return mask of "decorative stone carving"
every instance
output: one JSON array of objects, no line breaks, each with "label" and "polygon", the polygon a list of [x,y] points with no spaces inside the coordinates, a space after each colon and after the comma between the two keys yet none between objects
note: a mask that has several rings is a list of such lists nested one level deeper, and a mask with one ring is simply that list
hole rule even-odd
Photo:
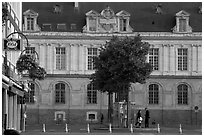
[{"label": "decorative stone carving", "polygon": [[[90,11],[86,13],[86,24],[83,28],[83,32],[87,32],[96,33],[96,32],[107,33],[120,32],[120,26],[123,26],[125,29],[121,31],[126,32],[132,32],[133,29],[130,27],[129,22],[130,14],[127,12],[123,10],[119,12],[116,15],[114,12],[110,7],[108,7],[103,10],[102,10],[100,14],[97,12],[93,10]],[[122,21],[123,20],[125,21]]]}]

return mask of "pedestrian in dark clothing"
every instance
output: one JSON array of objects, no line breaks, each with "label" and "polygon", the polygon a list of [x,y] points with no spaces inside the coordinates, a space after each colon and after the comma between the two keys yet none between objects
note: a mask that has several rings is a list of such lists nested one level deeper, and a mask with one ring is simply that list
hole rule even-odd
[{"label": "pedestrian in dark clothing", "polygon": [[101,114],[101,124],[103,124],[104,117],[102,113]]},{"label": "pedestrian in dark clothing", "polygon": [[150,114],[148,109],[146,107],[145,110],[146,111],[145,114],[145,128],[148,128],[149,126],[149,122]]},{"label": "pedestrian in dark clothing", "polygon": [[138,110],[136,118],[136,122],[135,125],[136,127],[139,123],[139,126],[141,126],[141,122],[139,122],[140,120],[141,114],[141,110]]}]

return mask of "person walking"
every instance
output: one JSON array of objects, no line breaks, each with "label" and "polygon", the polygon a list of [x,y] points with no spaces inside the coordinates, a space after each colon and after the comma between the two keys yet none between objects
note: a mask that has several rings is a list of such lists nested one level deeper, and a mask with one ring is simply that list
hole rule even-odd
[{"label": "person walking", "polygon": [[145,109],[145,128],[148,128],[149,126],[149,122],[150,114],[148,109],[146,107]]},{"label": "person walking", "polygon": [[103,123],[104,117],[102,112],[101,114],[101,119],[100,117],[101,123],[102,125]]},{"label": "person walking", "polygon": [[136,118],[136,122],[135,125],[136,127],[139,123],[139,126],[141,126],[141,121],[140,123],[141,119],[140,121],[141,117],[141,110],[138,110]]}]

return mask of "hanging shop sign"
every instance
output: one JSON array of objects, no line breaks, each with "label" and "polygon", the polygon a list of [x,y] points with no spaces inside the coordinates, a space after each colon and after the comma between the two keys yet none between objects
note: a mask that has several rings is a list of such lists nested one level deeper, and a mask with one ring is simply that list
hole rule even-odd
[{"label": "hanging shop sign", "polygon": [[10,50],[20,50],[21,46],[21,40],[19,39],[4,39],[4,50],[7,50],[5,49]]}]

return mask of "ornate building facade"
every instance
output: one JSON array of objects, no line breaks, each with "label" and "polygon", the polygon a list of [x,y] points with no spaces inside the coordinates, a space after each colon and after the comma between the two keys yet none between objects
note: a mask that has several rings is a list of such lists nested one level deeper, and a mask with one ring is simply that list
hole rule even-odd
[{"label": "ornate building facade", "polygon": [[[145,84],[140,84],[136,83],[132,84],[129,94],[131,103],[132,103],[129,115],[129,119],[133,119],[138,109],[149,108],[151,115],[150,122],[154,121],[164,124],[174,124],[178,123],[191,124],[201,124],[202,114],[202,22],[202,18],[201,3],[101,3],[50,3],[23,3],[23,30],[29,40],[31,53],[34,49],[39,55],[39,64],[45,68],[47,72],[46,78],[42,81],[36,81],[32,83],[31,90],[27,96],[27,111],[28,115],[27,122],[29,124],[54,123],[58,122],[69,123],[85,123],[90,121],[99,122],[101,112],[107,120],[107,113],[108,101],[107,94],[95,90],[94,85],[91,85],[89,80],[90,74],[94,73],[92,57],[99,55],[99,48],[109,40],[113,36],[126,37],[124,36],[132,37],[140,35],[143,41],[149,42],[151,45],[147,60],[153,65],[153,71],[150,77]],[[116,112],[113,116],[117,116]]]}]

